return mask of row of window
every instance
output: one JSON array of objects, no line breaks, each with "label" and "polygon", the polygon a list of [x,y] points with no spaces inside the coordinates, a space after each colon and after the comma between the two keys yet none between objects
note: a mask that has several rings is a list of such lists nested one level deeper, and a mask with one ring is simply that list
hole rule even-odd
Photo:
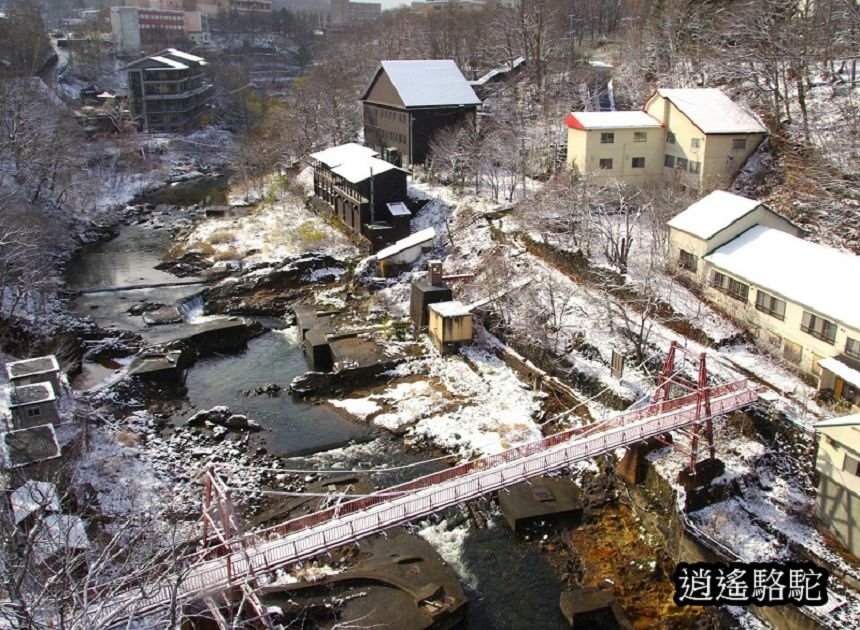
[{"label": "row of window", "polygon": [[[600,140],[601,144],[614,144],[615,140],[615,132],[602,132]],[[633,136],[633,141],[638,143],[641,142],[647,142],[647,132],[643,131],[634,131]]]},{"label": "row of window", "polygon": [[184,25],[158,24],[141,24],[139,28],[146,30],[184,30]]},{"label": "row of window", "polygon": [[[747,138],[734,138],[732,141],[732,150],[745,150],[747,146]],[[673,132],[666,131],[666,142],[669,144],[678,144],[676,136]],[[691,138],[691,143],[690,145],[692,149],[699,149],[701,146],[701,138]]]},{"label": "row of window", "polygon": [[392,132],[383,129],[375,128],[372,131],[381,139],[383,144],[388,145],[395,142],[403,144],[407,142],[407,137],[403,134]]},{"label": "row of window", "polygon": [[668,168],[674,168],[674,169],[695,174],[701,173],[701,162],[693,160],[689,160],[683,157],[677,157],[669,154],[665,154],[664,159],[664,166]]},{"label": "row of window", "polygon": [[[804,310],[800,327],[802,331],[820,340],[832,345],[836,343],[837,325],[823,317]],[[749,285],[739,281],[718,271],[713,271],[711,286],[740,301],[747,302],[749,295]],[[761,290],[757,290],[755,304],[757,310],[784,322],[786,309],[786,302]],[[860,358],[860,341],[849,337],[846,342],[845,353],[856,358]],[[679,260],[681,266],[688,269],[695,270],[695,257],[686,252],[682,251]]]},{"label": "row of window", "polygon": [[[613,167],[613,158],[603,158],[599,160],[599,169],[604,170],[611,170]],[[640,169],[645,167],[645,157],[633,157],[631,161],[632,168]]]}]

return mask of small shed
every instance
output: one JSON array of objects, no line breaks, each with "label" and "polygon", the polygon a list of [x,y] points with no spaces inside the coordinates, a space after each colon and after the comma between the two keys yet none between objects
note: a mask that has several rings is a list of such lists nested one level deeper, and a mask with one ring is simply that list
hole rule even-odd
[{"label": "small shed", "polygon": [[464,305],[458,301],[447,301],[429,304],[429,319],[428,330],[430,338],[434,346],[441,354],[445,354],[465,342],[471,342],[473,335],[472,318],[471,311]]},{"label": "small shed", "polygon": [[819,391],[830,390],[835,401],[847,401],[856,407],[860,407],[860,362],[845,355],[839,355],[818,361],[818,365],[821,370],[819,378]]},{"label": "small shed", "polygon": [[428,326],[429,318],[428,306],[433,303],[449,301],[453,298],[451,288],[444,284],[442,278],[442,261],[434,260],[429,263],[429,274],[423,279],[413,279],[411,288],[410,315],[413,325],[418,331]]},{"label": "small shed", "polygon": [[11,362],[6,364],[6,369],[9,381],[14,386],[29,385],[46,381],[51,383],[55,392],[60,392],[59,373],[59,364],[54,354]]},{"label": "small shed", "polygon": [[408,237],[410,233],[410,226],[413,214],[404,202],[391,202],[386,204],[386,208],[388,212],[388,220],[394,230],[394,238],[392,241]]},{"label": "small shed", "polygon": [[12,421],[15,429],[27,428],[45,424],[57,422],[58,418],[58,412],[56,404],[56,397],[52,384],[48,382],[41,382],[30,385],[25,385],[13,388],[10,393],[9,407],[12,417]]},{"label": "small shed", "polygon": [[394,277],[414,263],[422,254],[428,252],[432,247],[436,236],[435,229],[431,227],[412,234],[377,252],[376,257],[380,264],[382,275],[386,277]]}]

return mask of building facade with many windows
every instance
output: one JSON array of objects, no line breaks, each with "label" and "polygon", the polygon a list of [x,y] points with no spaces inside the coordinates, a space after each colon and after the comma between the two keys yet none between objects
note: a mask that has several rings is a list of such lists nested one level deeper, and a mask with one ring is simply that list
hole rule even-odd
[{"label": "building facade with many windows", "polygon": [[435,133],[445,128],[462,124],[475,124],[477,108],[481,102],[453,60],[398,60],[382,62],[362,96],[365,144],[393,162],[408,165],[425,162],[431,141]]},{"label": "building facade with many windows", "polygon": [[[767,135],[767,129],[755,116],[730,99],[719,89],[659,89],[647,99],[642,111],[590,112],[572,112],[565,121],[568,131],[568,165],[577,168],[600,185],[613,179],[629,183],[674,179],[690,187],[707,190],[728,187],[736,174]],[[593,139],[599,133],[600,143]]]},{"label": "building facade with many windows", "polygon": [[860,277],[860,258],[799,238],[800,228],[759,202],[717,190],[669,221],[670,254],[678,270],[697,282],[708,299],[752,332],[763,346],[802,372],[818,378],[820,389],[832,391],[835,397],[860,405],[860,294],[846,285],[846,279]]},{"label": "building facade with many windows", "polygon": [[206,62],[203,58],[171,48],[154,55],[135,61],[127,66],[130,112],[138,129],[153,132],[170,132],[187,130],[205,123],[205,115],[213,89],[204,73]]}]

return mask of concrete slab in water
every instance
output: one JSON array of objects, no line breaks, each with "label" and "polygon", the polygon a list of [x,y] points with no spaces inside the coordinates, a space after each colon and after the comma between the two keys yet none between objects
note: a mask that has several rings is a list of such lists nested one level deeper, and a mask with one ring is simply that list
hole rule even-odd
[{"label": "concrete slab in water", "polygon": [[536,521],[559,517],[580,518],[583,510],[578,487],[566,477],[534,477],[527,483],[518,484],[510,487],[507,492],[503,491],[499,492],[499,501],[505,520],[514,531]]},{"label": "concrete slab in water", "polygon": [[563,592],[560,599],[561,612],[572,628],[587,630],[629,630],[633,629],[623,610],[617,602],[613,593],[599,589],[590,588]]}]

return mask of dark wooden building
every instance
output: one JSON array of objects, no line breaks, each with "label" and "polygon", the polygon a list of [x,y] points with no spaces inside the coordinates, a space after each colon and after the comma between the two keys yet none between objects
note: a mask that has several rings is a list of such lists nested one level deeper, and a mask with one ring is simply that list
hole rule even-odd
[{"label": "dark wooden building", "polygon": [[400,60],[382,62],[362,96],[365,143],[390,161],[407,165],[423,163],[427,156],[431,138],[440,129],[466,122],[475,123],[477,107],[481,102],[453,60]]},{"label": "dark wooden building", "polygon": [[139,130],[158,132],[182,131],[200,125],[204,122],[204,115],[213,90],[204,73],[206,62],[203,58],[174,49],[167,49],[157,54],[135,61],[124,68],[128,74],[129,102],[132,116]]},{"label": "dark wooden building", "polygon": [[314,193],[330,206],[337,217],[348,227],[366,238],[374,251],[408,235],[411,215],[404,217],[400,209],[403,201],[407,199],[406,172],[387,161],[379,159],[375,150],[353,143],[349,143],[311,154],[314,171]]}]

